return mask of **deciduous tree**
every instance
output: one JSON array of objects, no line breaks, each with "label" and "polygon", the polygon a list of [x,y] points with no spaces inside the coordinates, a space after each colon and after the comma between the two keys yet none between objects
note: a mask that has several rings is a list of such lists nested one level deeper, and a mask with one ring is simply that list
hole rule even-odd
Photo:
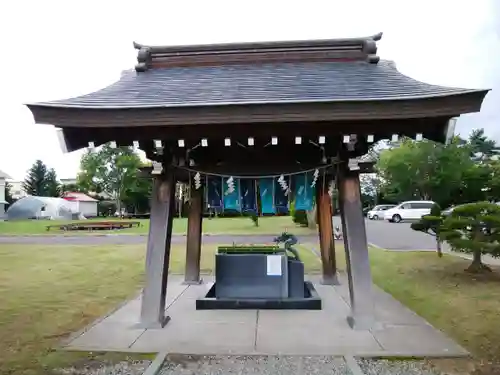
[{"label": "deciduous tree", "polygon": [[444,206],[449,204],[452,196],[461,185],[466,170],[473,165],[468,149],[464,148],[456,142],[446,145],[426,140],[417,142],[404,138],[399,147],[386,150],[381,153],[379,161],[376,166],[382,181],[382,189],[389,200],[403,200],[416,199],[433,200]]},{"label": "deciduous tree", "polygon": [[121,212],[123,202],[127,200],[133,192],[139,188],[140,184],[138,176],[139,169],[142,165],[140,158],[131,147],[121,147],[113,148],[107,144],[96,150],[89,150],[82,158],[80,164],[80,172],[77,179],[80,186],[88,191],[105,194],[116,202],[117,211]]}]

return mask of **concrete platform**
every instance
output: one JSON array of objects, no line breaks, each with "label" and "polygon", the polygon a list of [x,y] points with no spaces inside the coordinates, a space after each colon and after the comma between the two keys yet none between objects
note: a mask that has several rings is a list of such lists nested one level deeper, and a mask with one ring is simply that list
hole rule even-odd
[{"label": "concrete platform", "polygon": [[180,277],[170,276],[167,297],[167,311],[172,320],[162,329],[137,329],[140,306],[140,297],[134,299],[65,342],[63,348],[69,350],[139,352],[160,352],[165,351],[173,353],[213,355],[313,355],[383,357],[448,357],[467,356],[468,352],[390,296],[378,288],[374,288],[377,326],[370,330],[352,330],[345,319],[349,313],[347,281],[342,277],[340,286],[321,285],[316,278],[310,278],[323,300],[323,311],[280,310],[195,310],[195,300],[205,294],[212,284],[211,282],[200,285],[182,285]]}]

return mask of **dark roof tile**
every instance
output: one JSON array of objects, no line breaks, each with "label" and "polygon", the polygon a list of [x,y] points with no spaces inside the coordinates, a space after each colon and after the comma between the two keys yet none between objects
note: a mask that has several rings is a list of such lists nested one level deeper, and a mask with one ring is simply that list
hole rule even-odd
[{"label": "dark roof tile", "polygon": [[184,67],[158,68],[139,73],[134,70],[125,71],[119,81],[99,91],[75,98],[34,104],[40,106],[97,108],[164,107],[274,103],[356,101],[414,99],[451,95],[482,90],[461,89],[432,85],[415,80],[400,73],[391,61],[381,61],[377,64],[370,64],[359,60],[359,62],[299,62]]}]

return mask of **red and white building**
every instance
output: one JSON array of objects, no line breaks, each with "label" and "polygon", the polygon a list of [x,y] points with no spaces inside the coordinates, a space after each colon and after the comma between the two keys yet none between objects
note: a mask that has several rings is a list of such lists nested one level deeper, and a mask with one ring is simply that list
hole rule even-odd
[{"label": "red and white building", "polygon": [[95,199],[83,193],[77,192],[65,192],[62,198],[70,202],[71,202],[71,210],[76,213],[77,211],[87,218],[92,217],[98,217],[98,200]]}]

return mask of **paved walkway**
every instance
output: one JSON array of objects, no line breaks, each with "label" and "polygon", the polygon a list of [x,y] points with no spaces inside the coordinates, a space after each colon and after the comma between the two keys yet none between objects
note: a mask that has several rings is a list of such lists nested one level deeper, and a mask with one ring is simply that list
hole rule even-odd
[{"label": "paved walkway", "polygon": [[352,330],[345,319],[349,313],[348,287],[342,277],[340,286],[329,286],[319,285],[314,278],[316,288],[323,300],[323,311],[277,310],[214,310],[196,311],[195,300],[206,293],[211,283],[195,286],[181,285],[181,278],[170,276],[167,297],[167,312],[171,320],[164,329],[136,329],[140,308],[140,297],[132,300],[112,314],[99,321],[83,333],[76,335],[64,345],[67,350],[146,352],[167,352],[204,355],[319,355],[375,357],[386,356],[420,357],[453,356],[466,356],[467,352],[410,310],[403,306],[389,295],[374,286],[376,325],[372,330]]}]

